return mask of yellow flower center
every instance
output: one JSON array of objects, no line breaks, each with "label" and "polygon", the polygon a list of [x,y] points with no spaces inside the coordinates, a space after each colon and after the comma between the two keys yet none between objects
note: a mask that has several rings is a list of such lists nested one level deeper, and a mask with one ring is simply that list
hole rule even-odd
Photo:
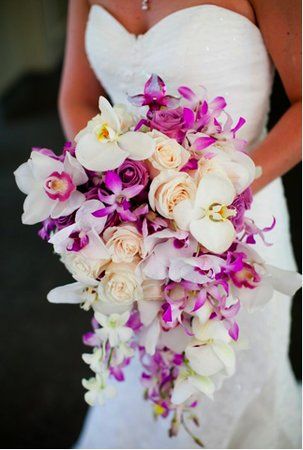
[{"label": "yellow flower center", "polygon": [[102,142],[104,139],[108,139],[110,134],[108,128],[107,124],[103,124],[100,129],[96,133],[98,141]]},{"label": "yellow flower center", "polygon": [[210,205],[206,211],[206,216],[211,220],[215,222],[221,222],[225,221],[229,219],[229,217],[233,217],[236,215],[236,211],[234,209],[230,208],[226,205],[225,204],[213,203],[214,204]]}]

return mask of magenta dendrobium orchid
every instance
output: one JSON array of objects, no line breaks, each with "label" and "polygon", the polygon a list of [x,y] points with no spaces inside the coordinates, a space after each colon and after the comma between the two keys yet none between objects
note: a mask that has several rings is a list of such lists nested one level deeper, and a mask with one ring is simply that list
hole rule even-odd
[{"label": "magenta dendrobium orchid", "polygon": [[110,172],[106,172],[104,182],[107,189],[113,193],[109,194],[106,194],[100,191],[98,192],[98,196],[100,201],[104,202],[107,206],[96,211],[92,213],[96,217],[104,217],[109,215],[116,211],[123,222],[124,221],[136,221],[136,215],[130,211],[131,204],[129,200],[136,196],[141,192],[145,185],[138,184],[130,187],[124,188],[123,187],[122,181],[118,174],[113,171],[108,171]]}]

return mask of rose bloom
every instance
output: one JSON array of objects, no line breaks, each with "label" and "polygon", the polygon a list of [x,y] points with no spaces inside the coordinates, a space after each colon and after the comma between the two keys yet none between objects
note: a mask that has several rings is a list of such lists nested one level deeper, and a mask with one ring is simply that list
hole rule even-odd
[{"label": "rose bloom", "polygon": [[162,216],[169,219],[173,219],[173,210],[177,204],[184,200],[194,200],[196,191],[196,186],[194,181],[186,172],[178,172],[174,170],[166,170],[160,172],[160,174],[154,178],[151,184],[149,192],[149,203],[153,210],[157,210]]},{"label": "rose bloom", "polygon": [[154,138],[156,145],[155,152],[149,160],[155,169],[161,170],[170,169],[179,169],[186,164],[188,160],[190,155],[188,151],[183,147],[174,139],[169,138],[163,134],[159,132],[154,130],[148,134]]},{"label": "rose bloom", "polygon": [[151,129],[155,129],[163,133],[169,137],[175,139],[179,142],[182,142],[187,131],[190,125],[185,122],[183,107],[179,107],[174,109],[166,109],[155,111],[151,120],[150,125]]},{"label": "rose bloom", "polygon": [[137,161],[126,159],[122,164],[117,170],[117,174],[118,174],[122,182],[124,188],[131,187],[137,185],[141,185],[146,186],[148,182],[149,178],[148,170],[144,163],[140,161]]},{"label": "rose bloom", "polygon": [[142,246],[143,240],[141,234],[137,230],[135,226],[131,224],[125,224],[127,225],[116,226],[110,227],[106,229],[103,235],[104,240],[111,256],[113,262],[117,263],[121,262],[125,262],[127,263],[132,262],[135,256],[142,256]]},{"label": "rose bloom", "polygon": [[141,282],[135,273],[137,262],[129,264],[123,263],[111,263],[107,266],[104,277],[101,280],[98,287],[98,294],[101,300],[102,301],[121,306],[131,305],[135,301],[141,300],[143,297],[143,291],[141,286]]},{"label": "rose bloom", "polygon": [[61,260],[64,264],[68,270],[76,280],[86,284],[90,284],[96,281],[104,269],[109,260],[99,259],[90,259],[85,256],[85,257],[79,252],[71,252],[65,254],[61,256]]}]

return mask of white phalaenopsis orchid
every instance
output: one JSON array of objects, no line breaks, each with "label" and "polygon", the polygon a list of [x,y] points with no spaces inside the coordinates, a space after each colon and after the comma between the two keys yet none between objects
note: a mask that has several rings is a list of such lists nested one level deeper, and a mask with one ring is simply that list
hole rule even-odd
[{"label": "white phalaenopsis orchid", "polygon": [[102,340],[108,340],[111,347],[116,347],[122,342],[127,342],[132,337],[133,331],[130,327],[126,326],[126,324],[131,314],[127,311],[122,314],[112,314],[108,316],[98,312],[95,313],[95,318],[101,326],[101,328],[96,329],[95,332]]},{"label": "white phalaenopsis orchid", "polygon": [[24,204],[24,212],[22,216],[22,222],[29,225],[37,223],[50,217],[55,219],[56,218],[69,215],[77,209],[85,200],[85,195],[76,190],[77,186],[86,183],[88,178],[83,168],[75,158],[68,151],[63,162],[39,151],[32,151],[30,159],[19,167],[14,173],[18,187],[23,193],[27,194]]},{"label": "white phalaenopsis orchid", "polygon": [[90,379],[83,379],[82,382],[83,387],[89,391],[85,395],[85,400],[88,404],[92,406],[97,403],[103,405],[106,399],[113,398],[116,394],[116,389],[112,386],[107,384],[108,377],[109,375],[109,371],[103,369],[101,373],[97,373],[95,377],[91,377]]},{"label": "white phalaenopsis orchid", "polygon": [[101,172],[115,169],[121,165],[126,158],[134,160],[143,160],[149,158],[153,154],[155,147],[155,143],[152,137],[142,132],[128,131],[129,117],[123,118],[123,111],[112,106],[102,95],[99,100],[99,106],[101,113],[96,116],[90,121],[84,129],[79,132],[75,139],[76,143],[76,156],[79,162],[87,169]]},{"label": "white phalaenopsis orchid", "polygon": [[174,219],[178,227],[182,230],[189,230],[195,239],[207,249],[212,252],[220,254],[228,249],[232,243],[235,237],[235,230],[233,225],[229,218],[235,215],[236,211],[229,207],[235,198],[236,192],[232,184],[229,180],[214,174],[208,174],[203,177],[199,183],[194,201],[188,200],[182,201],[176,205],[173,211]]},{"label": "white phalaenopsis orchid", "polygon": [[242,152],[234,150],[224,151],[215,145],[209,148],[210,157],[206,157],[202,156],[199,161],[197,175],[198,179],[200,179],[207,174],[216,174],[225,177],[231,181],[235,189],[237,194],[239,194],[249,187],[256,177],[256,168],[252,159],[246,154]]},{"label": "white phalaenopsis orchid", "polygon": [[188,359],[190,367],[198,374],[206,377],[221,373],[230,376],[235,372],[235,352],[231,345],[232,340],[223,322],[215,320],[208,320],[205,324],[201,323],[198,317],[194,317],[192,325],[192,328],[195,338],[187,347],[185,351],[186,358]]},{"label": "white phalaenopsis orchid", "polygon": [[211,378],[199,375],[189,368],[183,368],[180,372],[175,384],[172,394],[172,403],[179,405],[187,401],[193,395],[205,394],[212,399],[215,389],[215,385]]}]

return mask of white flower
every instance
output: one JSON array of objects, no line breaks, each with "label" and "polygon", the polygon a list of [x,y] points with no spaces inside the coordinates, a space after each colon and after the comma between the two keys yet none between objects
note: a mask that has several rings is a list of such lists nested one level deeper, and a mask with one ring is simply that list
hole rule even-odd
[{"label": "white flower", "polygon": [[142,236],[137,230],[135,226],[131,224],[127,224],[123,225],[117,226],[107,228],[104,233],[103,237],[106,243],[106,246],[111,256],[113,262],[117,263],[122,262],[132,262],[136,256],[142,256],[142,247],[143,241]]},{"label": "white flower", "polygon": [[72,275],[76,280],[88,284],[94,284],[110,260],[110,255],[102,240],[94,230],[89,235],[89,244],[80,251],[76,252],[68,252],[61,254],[61,260]]},{"label": "white flower", "polygon": [[192,324],[192,328],[195,338],[187,347],[185,351],[186,358],[188,359],[190,367],[198,374],[206,377],[221,373],[229,376],[233,374],[235,370],[235,355],[234,350],[230,344],[232,340],[227,330],[222,322],[217,320],[208,320],[205,325],[201,323],[198,317],[194,317]]},{"label": "white flower", "polygon": [[14,173],[18,187],[23,193],[27,194],[24,204],[24,212],[22,216],[22,222],[25,224],[34,224],[43,220],[49,217],[56,218],[69,215],[78,208],[85,200],[84,194],[76,190],[76,187],[86,182],[88,178],[83,168],[76,159],[67,152],[63,162],[37,151],[32,151],[30,159],[19,167]]},{"label": "white flower", "polygon": [[229,208],[235,197],[236,193],[232,183],[228,180],[217,175],[211,174],[203,176],[198,186],[195,198],[194,200],[187,199],[177,204],[173,210],[173,216],[178,227],[183,230],[189,230],[196,240],[210,251],[216,253],[222,253],[228,249],[233,241],[235,236],[235,230],[233,225],[229,218],[235,214],[234,210]]},{"label": "white flower", "polygon": [[237,194],[242,193],[245,189],[249,187],[256,177],[256,168],[252,159],[246,154],[238,150],[231,148],[225,151],[221,149],[219,142],[210,147],[209,153],[211,153],[211,157],[203,157],[203,152],[198,164],[197,178],[200,181],[202,177],[208,174],[216,174],[230,180],[235,188]]},{"label": "white flower", "polygon": [[116,389],[112,386],[108,386],[107,383],[108,375],[108,371],[103,370],[102,373],[97,373],[96,376],[89,379],[83,379],[82,384],[87,391],[84,397],[86,402],[91,406],[97,403],[103,405],[106,399],[114,397],[116,393]]},{"label": "white flower", "polygon": [[174,210],[175,207],[182,202],[186,201],[190,202],[194,200],[196,192],[196,186],[194,181],[186,172],[178,172],[174,170],[163,170],[153,180],[150,186],[149,195],[149,202],[152,209],[158,211],[164,218],[172,219]]},{"label": "white flower", "polygon": [[110,104],[104,97],[100,97],[99,102],[99,106],[101,113],[93,118],[83,130],[76,136],[75,141],[77,142],[76,149],[76,155],[78,160],[85,168],[102,172],[103,171],[112,170],[120,166],[126,158],[137,160],[143,160],[148,158],[153,154],[155,147],[155,143],[151,137],[141,132],[129,131],[125,131],[130,124],[128,115],[124,120],[122,108],[113,108]]},{"label": "white flower", "polygon": [[130,314],[127,310],[124,314],[112,314],[108,316],[95,311],[95,317],[98,322],[102,328],[95,329],[95,333],[103,340],[107,340],[108,338],[111,347],[116,347],[122,342],[127,342],[131,337],[134,331],[129,327],[125,326],[129,318]]},{"label": "white flower", "polygon": [[[237,245],[237,251],[242,252],[246,255],[246,259],[256,272],[260,278],[260,282],[256,283],[254,288],[250,288],[243,286],[239,288],[232,283],[230,286],[231,294],[234,298],[240,298],[242,303],[249,312],[253,312],[256,310],[261,309],[272,299],[275,290],[289,296],[293,296],[298,289],[302,286],[302,277],[298,272],[285,270],[266,264],[265,262],[256,251],[252,249],[250,245],[240,244]],[[250,277],[251,272],[244,269],[240,275]]]},{"label": "white flower", "polygon": [[82,354],[82,358],[85,363],[89,365],[90,369],[96,373],[100,372],[102,369],[102,364],[104,357],[104,353],[102,348],[95,347],[93,350],[93,353],[86,353]]},{"label": "white flower", "polygon": [[115,350],[116,350],[113,356],[112,363],[113,366],[117,366],[122,363],[125,359],[133,357],[135,352],[133,348],[126,343],[124,342],[120,342],[118,346],[117,346]]},{"label": "white flower", "polygon": [[156,145],[155,150],[153,154],[149,160],[155,169],[160,170],[158,171],[169,169],[179,169],[185,165],[189,158],[190,154],[187,150],[183,147],[174,139],[169,138],[165,135],[159,132],[160,131],[152,130],[154,131],[147,133],[154,138]]},{"label": "white flower", "polygon": [[112,303],[117,305],[130,307],[132,303],[143,298],[143,292],[140,280],[135,272],[137,263],[132,263],[128,264],[124,263],[110,263],[107,267],[104,275],[101,280],[98,288],[98,292],[100,299],[105,302]]},{"label": "white flower", "polygon": [[[86,238],[88,243],[81,250],[86,249],[86,254],[89,247],[93,252],[97,244],[97,248],[100,242],[99,235],[103,229],[107,219],[106,217],[102,218],[97,218],[92,215],[93,212],[104,207],[104,204],[98,200],[92,199],[84,202],[76,213],[74,223],[53,234],[49,240],[49,242],[53,244],[55,252],[59,253],[64,253],[71,250],[73,242],[71,235],[77,233],[80,239]],[[109,255],[107,255],[108,259]]]},{"label": "white flower", "polygon": [[54,303],[80,304],[84,310],[88,310],[92,307],[94,310],[104,314],[122,313],[129,309],[129,305],[118,305],[102,301],[98,294],[98,281],[93,280],[92,284],[86,284],[79,282],[72,283],[52,289],[48,294],[47,298],[49,302]]},{"label": "white flower", "polygon": [[215,385],[210,377],[201,376],[189,368],[183,368],[183,369],[175,382],[174,388],[172,394],[172,403],[179,405],[187,401],[192,395],[196,395],[202,393],[206,394],[211,399],[215,390]]}]

